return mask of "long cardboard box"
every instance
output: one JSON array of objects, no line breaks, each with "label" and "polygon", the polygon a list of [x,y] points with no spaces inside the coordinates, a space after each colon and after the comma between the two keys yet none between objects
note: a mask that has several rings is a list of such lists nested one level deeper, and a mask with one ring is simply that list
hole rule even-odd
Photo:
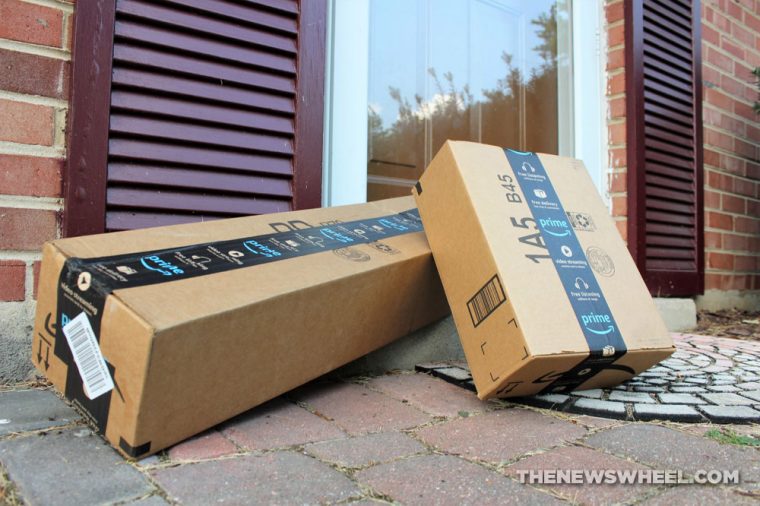
[{"label": "long cardboard box", "polygon": [[130,458],[149,455],[290,390],[444,316],[449,309],[411,196],[361,205],[303,211],[64,239],[50,242],[44,248],[31,361],[52,383],[81,409],[117,449]]},{"label": "long cardboard box", "polygon": [[662,360],[674,352],[674,345],[646,287],[600,196],[581,161],[550,155],[519,152],[482,144],[449,141],[444,145],[420,179],[414,191],[420,214],[480,398],[519,396],[616,385]]}]

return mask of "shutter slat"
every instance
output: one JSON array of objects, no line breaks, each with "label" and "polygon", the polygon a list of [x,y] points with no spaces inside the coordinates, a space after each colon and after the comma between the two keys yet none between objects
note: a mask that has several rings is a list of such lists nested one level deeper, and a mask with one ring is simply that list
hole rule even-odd
[{"label": "shutter slat", "polygon": [[682,182],[693,183],[694,180],[693,175],[693,171],[689,170],[685,170],[681,168],[677,168],[650,161],[645,165],[645,175],[654,174]]},{"label": "shutter slat", "polygon": [[659,152],[649,149],[645,149],[645,160],[649,161],[658,162],[658,166],[661,165],[669,166],[670,168],[679,169],[693,173],[694,167],[693,161],[687,160],[672,156],[666,153]]},{"label": "shutter slat", "polygon": [[645,120],[645,134],[649,137],[660,140],[659,141],[652,141],[652,144],[647,143],[646,146],[656,146],[655,142],[659,145],[666,142],[675,148],[680,148],[685,149],[684,155],[689,156],[693,155],[694,144],[691,138],[676,134],[649,124],[648,125]]},{"label": "shutter slat", "polygon": [[673,38],[689,47],[691,43],[691,30],[674,24],[660,12],[658,10],[644,9],[643,15],[645,23],[644,26],[645,31],[649,27],[658,25],[664,29]]},{"label": "shutter slat", "polygon": [[658,76],[662,80],[668,77],[684,85],[691,86],[691,74],[686,70],[674,66],[670,66],[668,60],[663,61],[652,57],[650,53],[644,53],[644,70],[645,74]]},{"label": "shutter slat", "polygon": [[212,192],[229,192],[292,198],[292,191],[290,179],[286,179],[233,173],[222,173],[217,170],[190,169],[164,166],[127,164],[123,163],[110,163],[108,170],[108,181],[113,183],[147,185],[170,188],[196,189]]},{"label": "shutter slat", "polygon": [[158,209],[205,213],[215,213],[231,215],[253,215],[289,211],[290,206],[288,201],[265,198],[237,197],[228,195],[215,195],[174,191],[154,191],[129,188],[109,187],[107,194],[107,204],[111,207],[125,206],[132,209]]},{"label": "shutter slat", "polygon": [[199,77],[224,81],[228,81],[254,87],[268,89],[292,95],[295,91],[295,82],[293,78],[287,78],[260,71],[245,69],[232,65],[200,60],[194,58],[152,49],[142,48],[123,43],[114,43],[114,62],[145,66],[150,68],[171,70]]},{"label": "shutter slat", "polygon": [[662,95],[667,93],[671,99],[682,102],[685,106],[690,108],[693,101],[693,95],[690,86],[680,86],[676,83],[671,81],[665,83],[659,82],[661,75],[654,76],[646,76],[650,77],[645,84],[645,90]]},{"label": "shutter slat", "polygon": [[193,214],[167,213],[138,211],[109,210],[106,215],[106,230],[119,231],[143,228],[191,223],[202,221],[212,221],[228,217],[223,215],[203,214],[197,213]]},{"label": "shutter slat", "polygon": [[113,85],[117,90],[120,86],[175,94],[192,98],[220,102],[282,113],[294,114],[294,99],[255,90],[243,89],[238,87],[216,83],[201,82],[174,75],[161,75],[154,71],[119,68],[115,68],[113,74]]},{"label": "shutter slat", "polygon": [[694,185],[693,181],[680,181],[676,179],[668,177],[664,177],[660,175],[647,172],[646,177],[647,188],[651,187],[655,188],[660,187],[671,189],[687,193],[693,193],[694,189]]},{"label": "shutter slat", "polygon": [[290,158],[278,158],[246,153],[240,153],[227,150],[218,151],[190,146],[179,146],[141,140],[115,138],[109,141],[109,151],[111,156],[129,159],[165,162],[187,165],[193,165],[278,175],[292,175],[292,166]]},{"label": "shutter slat", "polygon": [[227,22],[185,11],[170,8],[138,0],[118,0],[117,5],[117,14],[128,15],[153,23],[163,23],[184,30],[193,30],[215,38],[223,38],[233,40],[245,44],[253,44],[278,50],[292,54],[296,54],[296,43],[294,38],[249,27]]},{"label": "shutter slat", "polygon": [[691,192],[687,192],[665,189],[653,186],[647,186],[647,198],[654,197],[661,199],[668,199],[688,204],[693,204],[693,197],[691,196]]},{"label": "shutter slat", "polygon": [[664,38],[657,33],[645,30],[644,35],[644,42],[653,48],[670,55],[675,59],[685,63],[686,67],[689,68],[689,64],[691,57],[691,48],[681,46],[677,43],[673,43],[673,37]]},{"label": "shutter slat", "polygon": [[679,271],[692,272],[696,270],[697,268],[696,262],[692,261],[668,259],[669,260],[657,260],[647,259],[646,263],[647,269],[654,271],[661,271],[668,272]]},{"label": "shutter slat", "polygon": [[284,17],[280,15],[274,14],[254,8],[252,5],[242,5],[231,2],[215,0],[163,0],[168,3],[173,4],[180,8],[191,7],[207,13],[213,14],[240,22],[245,22],[297,35],[297,23],[293,16]]},{"label": "shutter slat", "polygon": [[662,3],[656,0],[646,0],[645,5],[645,10],[656,12],[669,21],[672,25],[676,25],[690,35],[691,33],[691,11],[687,7],[685,17],[678,0],[669,0],[664,3]]},{"label": "shutter slat", "polygon": [[293,119],[247,110],[218,105],[211,105],[179,98],[165,97],[127,91],[113,90],[111,104],[113,108],[137,113],[160,114],[170,117],[194,120],[203,119],[203,121],[248,128],[288,135],[293,135],[294,131]]},{"label": "shutter slat", "polygon": [[128,41],[147,43],[178,51],[189,52],[230,62],[234,64],[245,64],[295,75],[295,56],[284,56],[258,49],[192,35],[130,21],[117,21],[115,25],[115,35]]},{"label": "shutter slat", "polygon": [[661,235],[653,234],[649,234],[647,238],[647,244],[654,246],[661,246],[677,248],[682,248],[687,250],[695,248],[695,240],[691,237],[680,237]]},{"label": "shutter slat", "polygon": [[686,126],[682,123],[674,121],[670,118],[654,114],[644,114],[644,121],[645,127],[656,128],[662,132],[666,132],[678,135],[681,139],[681,143],[690,143],[693,147],[693,134],[694,132],[692,127]]},{"label": "shutter slat", "polygon": [[286,138],[241,131],[234,129],[199,125],[186,122],[182,122],[152,118],[129,116],[117,113],[113,113],[111,117],[110,130],[115,133],[145,136],[218,146],[223,146],[247,150],[261,151],[285,155],[293,155],[293,142]]},{"label": "shutter slat", "polygon": [[672,237],[676,237],[687,238],[693,241],[693,232],[690,228],[679,225],[671,225],[659,223],[647,223],[646,225],[647,237],[647,241],[651,235],[656,237],[660,234]]},{"label": "shutter slat", "polygon": [[689,39],[678,36],[671,29],[672,25],[668,24],[661,24],[663,18],[651,17],[648,12],[645,15],[647,23],[643,30],[645,43],[654,43],[660,45],[665,45],[669,44],[687,52],[691,52],[691,45]]},{"label": "shutter slat", "polygon": [[272,10],[288,14],[297,14],[299,11],[297,2],[294,0],[247,0],[251,4],[268,8]]},{"label": "shutter slat", "polygon": [[681,147],[662,138],[658,137],[654,134],[652,133],[646,137],[644,144],[648,150],[655,150],[665,152],[670,156],[682,158],[684,161],[693,162],[693,149]]},{"label": "shutter slat", "polygon": [[[651,67],[645,67],[644,70],[645,84],[650,87],[654,84],[658,84],[665,87],[664,90],[675,90],[682,93],[685,97],[693,97],[693,87],[691,82],[686,82],[680,79],[676,79],[658,70]],[[669,93],[669,91],[664,91],[664,93]],[[693,98],[689,98],[691,101]]]},{"label": "shutter slat", "polygon": [[694,216],[690,216],[652,210],[646,210],[646,217],[647,221],[658,223],[682,226],[693,227],[696,221]]},{"label": "shutter slat", "polygon": [[675,259],[687,261],[692,261],[693,253],[690,249],[672,248],[647,247],[647,255],[648,259]]},{"label": "shutter slat", "polygon": [[648,194],[645,199],[645,204],[647,209],[662,211],[664,211],[675,214],[680,214],[690,216],[694,214],[694,206],[668,200],[656,198]]}]

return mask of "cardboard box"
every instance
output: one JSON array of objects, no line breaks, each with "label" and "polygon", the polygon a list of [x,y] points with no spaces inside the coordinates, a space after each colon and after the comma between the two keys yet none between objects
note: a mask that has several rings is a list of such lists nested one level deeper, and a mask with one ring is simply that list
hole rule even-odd
[{"label": "cardboard box", "polygon": [[674,351],[674,345],[644,283],[601,198],[581,161],[551,155],[516,152],[482,144],[447,141],[424,173],[413,191],[474,380],[481,399],[614,386],[664,359]]},{"label": "cardboard box", "polygon": [[[411,196],[361,205],[311,210],[56,240],[44,246],[33,346],[33,363],[57,388],[82,409],[108,440],[126,456],[142,458],[303,384],[444,316],[449,309]],[[114,389],[107,390],[112,377]]]}]

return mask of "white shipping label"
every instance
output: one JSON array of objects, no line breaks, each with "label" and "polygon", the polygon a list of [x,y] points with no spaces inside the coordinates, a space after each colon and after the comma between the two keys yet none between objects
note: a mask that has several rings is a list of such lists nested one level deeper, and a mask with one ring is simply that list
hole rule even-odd
[{"label": "white shipping label", "polygon": [[82,312],[62,328],[70,348],[84,385],[87,398],[94,399],[114,388],[114,384],[109,372],[93,330],[86,313]]}]

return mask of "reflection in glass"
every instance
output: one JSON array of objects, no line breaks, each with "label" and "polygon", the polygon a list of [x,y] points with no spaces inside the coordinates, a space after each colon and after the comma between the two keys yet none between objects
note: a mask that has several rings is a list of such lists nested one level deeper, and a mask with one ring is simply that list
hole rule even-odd
[{"label": "reflection in glass", "polygon": [[565,124],[563,98],[568,92],[559,88],[569,86],[569,22],[566,1],[538,0],[370,0],[368,201],[405,195],[446,139],[475,141],[523,150],[558,154],[562,136],[569,135],[569,126]]}]

